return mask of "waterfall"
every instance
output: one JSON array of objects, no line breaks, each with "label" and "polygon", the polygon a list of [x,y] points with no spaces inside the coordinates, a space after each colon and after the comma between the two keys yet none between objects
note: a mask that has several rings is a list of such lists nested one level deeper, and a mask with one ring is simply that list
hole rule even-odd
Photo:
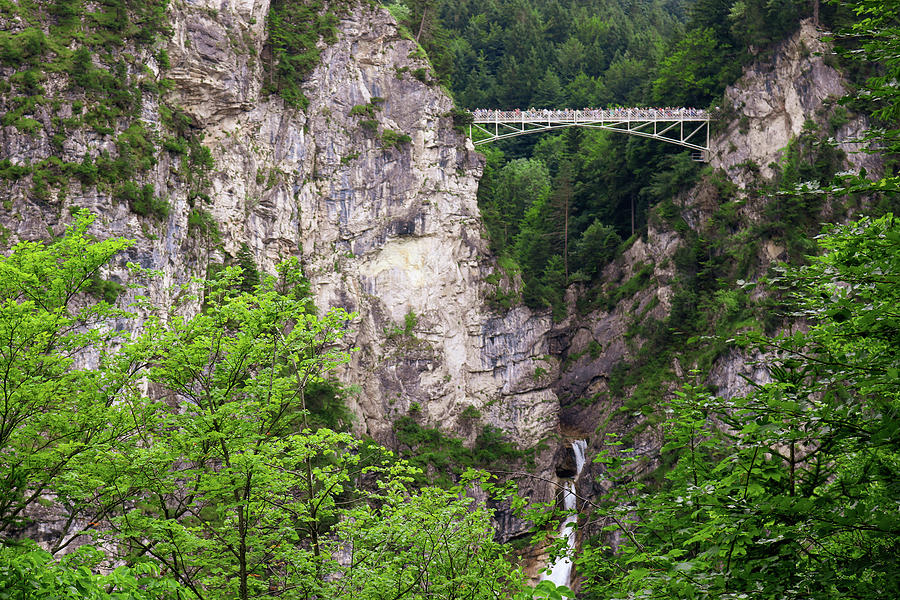
[{"label": "waterfall", "polygon": [[[575,527],[577,523],[577,513],[569,514],[561,525],[558,534],[566,538],[566,552],[551,565],[549,573],[542,574],[541,580],[548,580],[559,586],[568,586],[573,564],[571,558],[574,554],[576,533]],[[577,507],[576,487],[575,482],[580,474],[585,462],[586,440],[575,440],[571,446],[575,457],[576,471],[575,478],[564,483],[563,506],[568,511],[574,511]]]}]

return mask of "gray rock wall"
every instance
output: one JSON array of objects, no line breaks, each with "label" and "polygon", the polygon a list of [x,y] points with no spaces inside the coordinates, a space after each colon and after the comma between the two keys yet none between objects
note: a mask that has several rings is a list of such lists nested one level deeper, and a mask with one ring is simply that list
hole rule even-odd
[{"label": "gray rock wall", "polygon": [[[712,139],[711,167],[724,169],[732,180],[743,188],[752,182],[755,175],[740,167],[750,161],[757,165],[762,178],[771,178],[774,174],[771,164],[778,161],[791,140],[799,135],[808,121],[827,128],[826,117],[839,99],[847,93],[847,83],[842,75],[829,64],[833,51],[810,20],[804,20],[796,33],[776,48],[771,59],[757,61],[748,67],[740,80],[726,90],[724,101],[725,113],[733,117],[724,130]],[[833,136],[839,147],[847,153],[849,167],[856,171],[863,167],[875,173],[881,164],[875,156],[863,152],[865,145],[856,141],[862,136],[868,126],[866,118],[854,116],[838,127]]]},{"label": "gray rock wall", "polygon": [[[342,15],[336,44],[323,47],[321,63],[302,85],[311,103],[305,112],[290,108],[279,97],[263,95],[267,1],[241,0],[174,2],[170,8],[174,33],[167,46],[171,67],[163,74],[175,83],[166,99],[195,119],[215,160],[206,209],[218,225],[222,241],[207,239],[189,227],[189,186],[177,158],[166,152],[140,183],[151,183],[172,207],[164,223],[137,216],[105,191],[76,185],[44,202],[31,197],[28,180],[9,185],[12,208],[0,218],[16,240],[61,233],[69,219],[68,206],[86,207],[102,216],[95,229],[98,236],[119,235],[136,239],[136,247],[124,258],[163,272],[149,293],[161,307],[173,301],[169,286],[206,273],[207,265],[235,255],[245,243],[262,269],[271,272],[275,263],[288,256],[300,256],[320,307],[340,306],[356,312],[351,343],[360,348],[340,377],[363,390],[351,400],[358,430],[388,440],[392,420],[416,407],[420,422],[473,438],[485,423],[501,428],[519,445],[530,447],[556,429],[556,399],[547,382],[532,377],[547,351],[545,337],[550,318],[519,308],[502,317],[486,309],[484,279],[495,268],[484,239],[475,197],[482,165],[469,140],[452,128],[451,100],[436,84],[415,78],[416,69],[429,70],[414,41],[404,38],[385,9],[362,2]],[[3,155],[36,160],[55,154],[45,136],[30,137],[6,126],[0,133]],[[83,130],[66,141],[63,160],[80,161],[82,155],[116,150],[112,139]],[[145,93],[141,119],[150,130],[162,132],[160,98]],[[354,106],[374,103],[375,132],[361,125],[368,116],[350,115]],[[459,417],[469,405],[483,414],[477,428]],[[415,327],[401,335],[390,335],[398,327],[403,330],[407,314],[414,315]],[[121,264],[106,275],[124,281],[126,274]],[[144,62],[153,74],[160,69],[149,52]],[[391,136],[409,136],[394,144],[384,141]]]},{"label": "gray rock wall", "polygon": [[[573,438],[588,436],[599,446],[605,432],[623,434],[635,428],[643,432],[634,437],[634,452],[655,455],[659,440],[655,427],[643,428],[648,418],[638,412],[621,411],[621,399],[613,398],[609,385],[611,373],[618,363],[633,359],[645,340],[628,335],[631,324],[652,319],[663,320],[671,311],[675,253],[685,240],[669,226],[652,219],[645,238],[634,243],[621,257],[605,268],[603,278],[607,291],[612,292],[632,278],[642,265],[649,265],[649,284],[607,310],[598,310],[586,315],[572,315],[549,332],[553,353],[565,362],[553,386],[561,402],[560,414],[561,430]],[[712,139],[711,168],[724,171],[726,178],[738,185],[740,228],[762,221],[767,198],[751,193],[749,187],[776,174],[769,165],[780,161],[788,144],[799,135],[808,120],[824,131],[837,100],[847,92],[846,81],[826,60],[831,50],[809,20],[803,22],[793,36],[779,45],[771,55],[748,66],[741,79],[725,91],[725,100],[731,107],[732,119],[718,124],[722,131]],[[725,398],[747,393],[751,388],[746,378],[759,382],[768,377],[764,369],[743,353],[733,350],[715,360],[705,382]],[[868,124],[864,117],[853,114],[832,133],[835,144],[847,153],[846,169],[876,171],[881,167],[877,156],[861,152],[863,145],[855,141],[863,135]],[[675,202],[682,208],[682,215],[690,228],[702,232],[719,206],[720,200],[714,186],[704,181]],[[760,245],[753,263],[757,272],[764,272],[768,265],[785,258],[784,249],[774,238]],[[666,369],[679,378],[697,365],[683,364],[676,358]],[[743,166],[749,160],[759,165],[759,173],[753,173]],[[627,399],[632,389],[623,391]]]}]

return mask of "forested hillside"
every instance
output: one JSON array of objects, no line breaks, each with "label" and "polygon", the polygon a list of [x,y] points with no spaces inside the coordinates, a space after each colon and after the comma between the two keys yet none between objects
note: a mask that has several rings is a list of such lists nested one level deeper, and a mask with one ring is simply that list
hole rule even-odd
[{"label": "forested hillside", "polygon": [[[773,45],[795,30],[800,19],[817,16],[823,27],[838,27],[849,22],[847,9],[838,4],[789,0],[784,2],[706,0],[674,2],[522,0],[494,2],[408,2],[398,13],[428,51],[439,79],[449,86],[458,105],[465,108],[575,108],[621,106],[676,106],[712,108],[717,118],[729,118],[715,111],[725,86],[735,81],[746,63],[773,51]],[[557,319],[565,315],[564,288],[575,281],[593,285],[604,264],[615,256],[621,242],[645,231],[649,208],[681,192],[697,180],[703,170],[684,149],[637,138],[582,130],[569,130],[563,133],[531,136],[484,146],[488,164],[479,191],[479,204],[496,253],[507,258],[507,271],[520,270],[525,282],[522,299],[530,307],[551,306]],[[515,299],[501,296],[499,304],[507,306]]]}]

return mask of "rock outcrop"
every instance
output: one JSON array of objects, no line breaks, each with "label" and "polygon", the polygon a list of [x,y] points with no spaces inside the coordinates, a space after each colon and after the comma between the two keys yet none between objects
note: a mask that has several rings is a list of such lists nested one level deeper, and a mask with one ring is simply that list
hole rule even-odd
[{"label": "rock outcrop", "polygon": [[[267,2],[201,0],[170,7],[174,34],[168,43],[170,91],[166,98],[198,124],[214,160],[204,209],[216,224],[220,239],[202,236],[188,224],[194,201],[178,158],[164,152],[142,182],[151,183],[172,208],[162,224],[140,217],[96,187],[70,186],[66,193],[41,202],[29,193],[29,179],[10,186],[12,207],[1,217],[13,240],[42,237],[48,229],[60,234],[69,218],[66,207],[79,206],[100,214],[96,234],[135,238],[135,248],[124,258],[163,273],[149,293],[163,307],[171,302],[169,286],[207,272],[207,267],[247,248],[262,270],[271,272],[276,262],[290,256],[300,256],[321,310],[338,305],[356,313],[351,343],[360,348],[341,376],[362,389],[351,401],[358,430],[389,440],[392,420],[413,410],[422,423],[472,437],[481,429],[462,425],[460,414],[469,406],[481,414],[481,424],[499,427],[518,445],[531,447],[556,428],[556,398],[547,380],[533,377],[547,351],[545,336],[551,320],[521,308],[500,317],[486,308],[484,278],[493,271],[475,198],[482,165],[470,142],[453,128],[450,99],[428,75],[428,65],[413,40],[403,37],[385,8],[361,2],[342,14],[335,43],[322,47],[321,63],[302,85],[310,105],[304,112],[292,108],[275,95],[263,94]],[[4,155],[31,162],[56,154],[45,135],[28,136],[6,126],[0,134]],[[115,148],[108,138],[84,129],[65,142],[61,158],[67,162]],[[145,93],[140,119],[150,131],[161,131],[161,98]],[[127,276],[121,264],[107,275],[120,281]],[[161,65],[148,53],[147,68],[159,74]]]},{"label": "rock outcrop", "polygon": [[[870,172],[876,172],[879,167],[878,158],[864,152],[866,144],[859,142],[868,126],[866,118],[847,114],[836,102],[848,92],[846,79],[831,64],[835,52],[822,38],[810,18],[801,22],[799,30],[775,48],[770,59],[757,61],[746,68],[740,80],[728,88],[725,94],[723,112],[728,118],[726,129],[712,139],[711,167],[724,169],[732,180],[742,187],[749,185],[757,175],[754,169],[743,168],[750,164],[758,166],[758,175],[767,179],[775,175],[772,165],[780,160],[786,147],[810,123],[817,127],[829,128],[838,147],[846,153],[849,167],[855,171],[865,168]],[[834,118],[834,109],[840,109],[842,117]]]}]

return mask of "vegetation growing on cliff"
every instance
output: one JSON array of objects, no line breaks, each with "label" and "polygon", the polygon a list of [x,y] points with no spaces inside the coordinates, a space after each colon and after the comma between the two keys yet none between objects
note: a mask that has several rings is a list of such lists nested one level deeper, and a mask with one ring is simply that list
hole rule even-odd
[{"label": "vegetation growing on cliff", "polygon": [[[0,421],[0,590],[27,599],[81,591],[83,597],[102,599],[123,597],[208,599],[302,597],[352,598],[389,596],[399,598],[449,597],[464,590],[464,597],[488,600],[520,589],[522,579],[493,538],[489,512],[466,493],[486,480],[483,474],[466,472],[448,489],[412,487],[418,471],[381,448],[316,424],[306,394],[349,356],[341,344],[349,316],[339,308],[317,316],[295,260],[280,264],[277,277],[264,277],[248,292],[240,268],[225,269],[216,280],[193,282],[182,291],[187,302],[192,292],[201,293],[203,310],[191,318],[180,316],[177,307],[156,308],[140,297],[135,304],[149,315],[134,336],[109,326],[112,321],[137,325],[136,315],[83,295],[95,276],[129,241],[116,239],[95,243],[85,233],[93,219],[81,213],[64,237],[50,244],[24,242],[0,260],[0,347],[2,406]],[[49,498],[63,532],[52,541],[55,552],[90,540],[106,550],[83,549],[58,563],[17,538]],[[126,566],[105,577],[91,573],[106,561],[121,561]],[[92,369],[75,366],[75,358],[90,358]],[[151,382],[152,398],[144,394],[143,377]],[[341,559],[349,547],[353,560]]]},{"label": "vegetation growing on cliff", "polygon": [[[100,193],[125,204],[138,215],[160,220],[168,216],[169,206],[164,190],[158,190],[145,179],[166,152],[179,161],[193,200],[209,186],[206,176],[213,164],[194,123],[177,107],[160,99],[160,127],[152,127],[141,117],[146,95],[161,96],[172,86],[164,73],[169,67],[168,55],[159,43],[171,33],[166,14],[167,0],[109,0],[93,6],[81,0],[55,0],[51,2],[6,3],[3,16],[16,26],[0,33],[0,71],[5,76],[0,91],[0,123],[35,139],[37,148],[42,137],[49,140],[49,154],[12,164],[5,157],[0,170],[0,184],[7,188],[29,177],[31,197],[43,202],[66,197],[72,184],[87,188],[96,187]],[[65,143],[81,134],[86,144],[79,146]],[[156,73],[147,66],[150,60],[157,68]]]},{"label": "vegetation growing on cliff", "polygon": [[303,110],[308,106],[308,100],[299,87],[303,79],[319,64],[320,52],[319,42],[332,43],[336,40],[338,16],[347,9],[347,2],[331,2],[327,4],[321,0],[276,0],[271,3],[267,21],[268,37],[267,43],[271,54],[271,62],[267,65],[269,81],[267,88],[270,92],[276,92],[290,105]]},{"label": "vegetation growing on cliff", "polygon": [[597,460],[604,466],[602,478],[613,485],[597,507],[594,518],[615,520],[604,530],[630,530],[614,554],[608,551],[601,536],[589,543],[577,562],[588,583],[590,598],[654,597],[677,598],[894,598],[900,594],[900,517],[897,512],[900,447],[897,434],[900,403],[897,309],[900,286],[900,223],[893,215],[831,228],[818,240],[826,252],[806,266],[786,269],[768,283],[788,292],[797,316],[811,324],[809,330],[769,337],[753,334],[741,337],[741,343],[761,353],[772,379],[745,397],[717,398],[701,386],[688,384],[665,405],[663,453],[673,462],[659,488],[634,481],[626,458],[604,452]]}]

